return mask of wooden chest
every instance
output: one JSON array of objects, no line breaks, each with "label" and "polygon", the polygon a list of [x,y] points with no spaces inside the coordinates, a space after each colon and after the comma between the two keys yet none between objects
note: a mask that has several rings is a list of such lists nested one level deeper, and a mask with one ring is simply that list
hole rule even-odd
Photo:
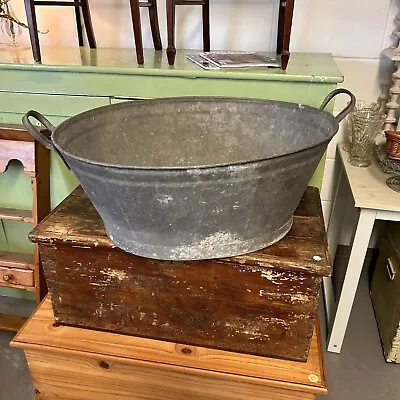
[{"label": "wooden chest", "polygon": [[176,400],[251,400],[314,400],[317,394],[327,394],[321,351],[319,331],[317,325],[312,338],[310,353],[307,363],[274,359],[210,349],[111,333],[64,326],[56,327],[50,300],[46,299],[28,322],[15,337],[11,345],[24,349],[36,392],[37,400]]},{"label": "wooden chest", "polygon": [[39,243],[46,277],[53,304],[56,321],[61,324],[83,327],[224,350],[306,361],[316,316],[321,279],[330,273],[326,240],[318,190],[308,187],[297,210],[291,232],[278,243],[263,250],[234,258],[184,262],[162,261],[138,257],[116,248],[106,235],[100,218],[80,187],[78,188],[45,220],[31,234],[31,240]]},{"label": "wooden chest", "polygon": [[380,252],[375,269],[371,284],[371,296],[386,361],[400,364],[400,224],[396,223],[388,223],[385,234],[380,242]]}]

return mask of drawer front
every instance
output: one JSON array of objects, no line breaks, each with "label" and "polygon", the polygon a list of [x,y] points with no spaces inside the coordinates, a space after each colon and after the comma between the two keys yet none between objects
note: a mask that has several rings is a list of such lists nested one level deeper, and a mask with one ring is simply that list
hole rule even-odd
[{"label": "drawer front", "polygon": [[3,286],[15,287],[16,286],[23,286],[34,287],[34,274],[33,270],[25,269],[11,268],[0,266],[0,285]]},{"label": "drawer front", "polygon": [[386,235],[380,247],[380,254],[376,266],[371,284],[371,295],[376,318],[387,361],[394,362],[400,362],[400,353],[397,346],[398,357],[397,360],[388,358],[395,348],[395,337],[399,334],[400,312],[400,260],[396,251],[388,235]]},{"label": "drawer front", "polygon": [[[149,363],[131,360],[126,361],[103,358],[97,354],[85,356],[54,352],[31,350],[25,352],[38,400],[137,400],[141,399],[152,400],[162,399],[167,400],[187,399],[196,400],[245,400],[249,399],[270,400],[307,400],[316,399],[314,394],[300,391],[301,385],[297,385],[296,390],[292,385],[292,390],[269,386],[267,381],[256,382],[250,378],[233,376],[216,372],[204,372],[191,368],[173,368],[157,363]],[[276,386],[284,386],[284,382],[274,382]]]},{"label": "drawer front", "polygon": [[110,100],[108,96],[102,97],[79,96],[63,95],[57,95],[24,93],[2,92],[0,98],[0,112],[5,113],[23,115],[30,109],[34,109],[46,116],[62,116],[69,117],[90,109],[110,104]]}]

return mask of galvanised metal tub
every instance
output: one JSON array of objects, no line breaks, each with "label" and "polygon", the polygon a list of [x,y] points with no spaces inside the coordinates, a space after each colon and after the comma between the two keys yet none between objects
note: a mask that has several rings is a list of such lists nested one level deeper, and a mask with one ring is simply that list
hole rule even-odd
[{"label": "galvanised metal tub", "polygon": [[[338,89],[329,94],[319,109],[295,103],[253,99],[189,97],[135,101],[97,108],[72,117],[55,128],[39,113],[30,110],[23,119],[26,129],[47,148],[57,151],[75,174],[103,220],[109,238],[121,249],[145,257],[169,260],[187,260],[226,257],[252,252],[270,245],[281,239],[291,228],[293,214],[330,140],[338,130],[338,124],[354,106],[355,98],[348,90]],[[322,109],[339,93],[346,93],[351,99],[347,107],[336,118]],[[51,138],[46,137],[30,122],[29,117],[37,118],[51,133]]]}]

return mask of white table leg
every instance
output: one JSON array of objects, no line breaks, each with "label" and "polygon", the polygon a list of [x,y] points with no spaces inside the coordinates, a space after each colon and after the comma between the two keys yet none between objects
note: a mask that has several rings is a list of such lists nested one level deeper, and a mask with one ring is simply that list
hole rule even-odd
[{"label": "white table leg", "polygon": [[340,353],[345,333],[355,296],[364,261],[375,220],[378,211],[371,209],[361,209],[357,226],[353,242],[350,256],[344,281],[341,293],[339,299],[330,334],[328,341],[328,351],[333,352]]},{"label": "white table leg", "polygon": [[[346,208],[346,203],[347,199],[345,195],[346,189],[348,185],[343,168],[341,168],[338,187],[334,201],[332,211],[327,228],[327,237],[331,263],[333,265],[337,248],[343,220]],[[332,282],[332,277],[323,277],[323,284],[325,307],[328,326],[331,325],[335,309],[335,301]]]}]

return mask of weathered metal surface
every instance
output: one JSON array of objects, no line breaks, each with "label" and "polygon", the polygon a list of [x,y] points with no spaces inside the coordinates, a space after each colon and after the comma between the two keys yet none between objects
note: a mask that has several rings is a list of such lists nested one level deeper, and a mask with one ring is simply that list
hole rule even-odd
[{"label": "weathered metal surface", "polygon": [[31,240],[40,243],[42,259],[57,321],[63,324],[110,331],[232,351],[306,361],[317,309],[321,278],[331,273],[318,190],[312,187],[307,190],[296,212],[292,229],[282,241],[261,251],[226,259],[195,261],[163,261],[139,257],[120,250],[107,237],[100,218],[80,187],[72,194],[44,221],[30,234]]},{"label": "weathered metal surface", "polygon": [[[145,257],[170,260],[185,260],[227,257],[259,250],[280,240],[290,229],[294,212],[315,169],[329,141],[338,129],[338,121],[350,110],[351,105],[335,118],[327,112],[299,104],[262,100],[222,98],[170,98],[123,103],[92,110],[67,120],[55,129],[40,114],[30,111],[24,120],[27,129],[47,147],[57,149],[74,172],[103,220],[108,236],[120,249]],[[41,135],[29,121],[28,116],[36,117],[53,132],[50,140]],[[337,93],[350,93],[340,88],[329,96],[322,107]]]}]

